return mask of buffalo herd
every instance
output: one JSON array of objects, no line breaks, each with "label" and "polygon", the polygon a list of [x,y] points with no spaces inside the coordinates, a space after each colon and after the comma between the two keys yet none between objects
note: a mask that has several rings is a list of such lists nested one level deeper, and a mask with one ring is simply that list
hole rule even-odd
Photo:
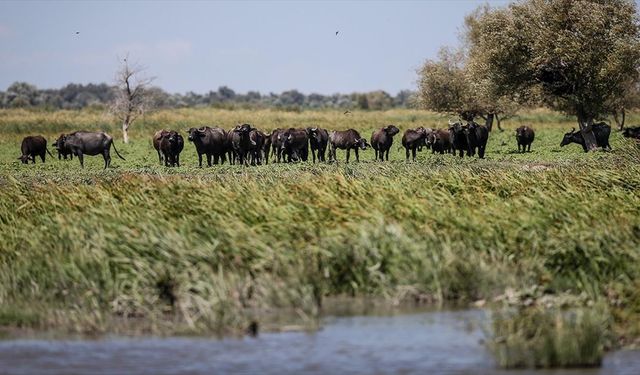
[{"label": "buffalo herd", "polygon": [[[401,131],[398,127],[390,124],[373,131],[369,142],[354,129],[329,131],[318,127],[276,129],[266,133],[244,122],[229,130],[206,126],[189,129],[187,139],[193,144],[198,157],[198,164],[201,168],[204,154],[208,165],[227,163],[245,165],[268,164],[271,157],[272,162],[286,162],[309,161],[309,150],[313,161],[325,162],[328,147],[328,161],[337,161],[337,150],[345,150],[347,163],[350,159],[352,149],[358,162],[361,152],[370,147],[375,151],[375,160],[388,161],[394,138]],[[405,158],[415,160],[417,151],[425,147],[435,153],[484,158],[489,132],[487,127],[472,121],[465,123],[459,122],[450,122],[447,128],[436,129],[421,127],[405,130],[400,143],[405,151]],[[111,160],[110,151],[112,146],[118,157],[124,160],[117,150],[112,137],[103,132],[77,131],[69,134],[61,134],[53,144],[57,151],[59,159],[76,156],[83,168],[85,155],[103,155],[105,169],[109,167]],[[184,148],[184,139],[178,131],[162,129],[152,136],[152,144],[157,153],[159,162],[167,167],[180,166],[180,154]],[[41,136],[27,136],[21,144],[22,155],[18,159],[23,163],[34,162],[37,155],[44,162],[46,153],[52,156],[47,147],[47,140]],[[516,128],[515,137],[519,152],[530,152],[536,134],[531,126],[524,125]],[[609,138],[611,127],[605,123],[593,124],[593,131],[598,148],[610,149]],[[586,152],[587,148],[582,132],[573,130],[564,135],[560,147],[573,143],[580,144]],[[624,129],[623,136],[640,139],[640,126]]]}]

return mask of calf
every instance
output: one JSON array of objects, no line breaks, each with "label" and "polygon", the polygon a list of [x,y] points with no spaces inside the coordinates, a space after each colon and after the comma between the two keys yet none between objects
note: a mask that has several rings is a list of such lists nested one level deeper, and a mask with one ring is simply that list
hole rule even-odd
[{"label": "calf", "polygon": [[112,137],[106,133],[102,132],[96,132],[78,131],[64,136],[57,142],[62,147],[69,147],[73,154],[77,156],[83,169],[84,165],[83,163],[85,155],[95,156],[96,155],[102,155],[104,159],[104,169],[108,168],[111,162],[110,151],[112,145],[119,159],[125,160],[119,153],[116,148]]},{"label": "calf", "polygon": [[298,161],[308,161],[309,138],[306,129],[298,129],[290,128],[282,134],[284,140],[282,145],[284,154],[287,156],[287,162]]},{"label": "calf", "polygon": [[[609,142],[609,138],[611,127],[607,124],[603,122],[592,125],[592,129],[595,137],[597,146],[606,149],[611,149]],[[565,133],[562,141],[560,145],[562,147],[571,143],[575,143],[580,144],[583,148],[584,152],[588,152],[587,146],[581,131],[576,131],[574,127],[571,132]]]},{"label": "calf", "polygon": [[184,147],[184,140],[182,136],[175,131],[167,131],[161,134],[160,144],[159,148],[163,155],[166,167],[180,166],[179,160],[179,156]]},{"label": "calf", "polygon": [[518,151],[523,153],[526,151],[530,152],[531,145],[534,140],[535,136],[535,132],[534,132],[533,128],[525,125],[516,128],[516,139],[518,147]]},{"label": "calf", "polygon": [[316,153],[319,161],[324,162],[326,161],[325,154],[327,146],[329,139],[329,134],[327,130],[322,128],[314,127],[308,127],[307,131],[309,138],[309,143],[314,164],[316,161]]},{"label": "calf", "polygon": [[379,158],[380,162],[385,160],[385,152],[386,154],[386,159],[388,162],[389,151],[393,143],[393,137],[401,131],[394,125],[388,125],[384,127],[377,130],[372,133],[371,141],[371,145],[375,152],[375,160]]},{"label": "calf", "polygon": [[22,155],[18,158],[23,164],[27,164],[31,160],[34,165],[35,163],[35,157],[39,155],[43,163],[45,162],[46,153],[53,157],[47,148],[47,142],[45,138],[39,135],[34,136],[28,136],[23,139],[21,146],[21,151]]},{"label": "calf", "polygon": [[191,127],[188,131],[188,140],[194,144],[198,155],[199,167],[202,167],[202,154],[206,155],[208,167],[211,167],[213,158],[213,164],[224,163],[225,159],[225,155],[228,150],[227,132],[223,129],[218,127],[210,127],[207,126],[196,129]]},{"label": "calf", "polygon": [[53,144],[57,151],[59,160],[61,160],[63,157],[65,161],[69,155],[70,160],[74,159],[73,158],[73,154],[69,147],[62,147],[61,144],[60,140],[64,135],[65,134],[61,134],[55,141]]},{"label": "calf", "polygon": [[355,129],[349,129],[345,131],[332,131],[329,137],[330,148],[329,153],[329,159],[337,162],[336,153],[336,149],[341,149],[346,150],[346,162],[349,163],[350,151],[352,148],[355,152],[356,160],[359,161],[359,149],[365,150],[368,145],[367,141],[363,138],[360,135]]},{"label": "calf", "polygon": [[416,160],[416,153],[418,148],[425,144],[425,140],[427,136],[427,130],[423,127],[419,127],[415,129],[409,129],[404,132],[402,139],[402,145],[405,149],[406,159],[408,162],[409,158],[410,152],[411,150],[413,162]]}]

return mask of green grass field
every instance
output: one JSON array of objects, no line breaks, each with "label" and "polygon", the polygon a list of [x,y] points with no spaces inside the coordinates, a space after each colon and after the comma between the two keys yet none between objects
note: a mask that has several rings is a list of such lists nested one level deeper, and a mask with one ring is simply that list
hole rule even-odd
[{"label": "green grass field", "polygon": [[[149,137],[159,128],[185,130],[191,126],[218,125],[229,128],[241,121],[266,129],[315,125],[332,129],[356,128],[368,139],[373,129],[391,123],[405,129],[418,126],[445,127],[448,118],[423,111],[357,112],[348,117],[339,112],[228,111],[208,109],[187,109],[156,112],[132,127],[130,144],[122,144],[117,125],[99,112],[54,112],[0,110],[0,325],[97,332],[124,330],[121,323],[134,320],[139,328],[155,332],[230,332],[240,330],[253,320],[282,308],[296,311],[300,316],[315,316],[326,297],[345,295],[382,298],[392,303],[409,300],[433,302],[491,300],[511,289],[521,293],[535,288],[534,300],[561,295],[575,296],[572,305],[605,304],[614,318],[614,329],[628,338],[640,335],[640,149],[614,130],[611,137],[612,152],[583,153],[579,145],[559,146],[563,133],[573,128],[575,120],[541,109],[502,123],[506,130],[491,133],[485,160],[420,153],[417,163],[405,163],[398,136],[388,163],[373,162],[373,150],[365,150],[362,163],[344,164],[344,152],[338,152],[339,164],[273,164],[251,167],[225,165],[199,169],[193,145],[187,143],[181,158],[183,167],[170,169],[159,165]],[[83,171],[77,161],[48,160],[46,164],[23,165],[18,162],[20,141],[26,134],[41,134],[51,141],[60,133],[79,129],[103,129],[112,134],[126,162],[114,157],[110,170],[102,171],[102,157],[87,157]],[[537,130],[531,153],[517,154],[513,129],[525,122]],[[629,123],[639,123],[640,114],[629,115]]]}]

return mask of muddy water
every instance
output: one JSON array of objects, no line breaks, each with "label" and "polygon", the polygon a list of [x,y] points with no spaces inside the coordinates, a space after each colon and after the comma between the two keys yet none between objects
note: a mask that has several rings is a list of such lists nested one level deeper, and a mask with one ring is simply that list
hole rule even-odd
[{"label": "muddy water", "polygon": [[[109,338],[97,340],[12,340],[0,341],[0,374],[213,374],[236,373],[265,374],[450,374],[529,374],[535,371],[505,371],[496,369],[493,359],[483,346],[485,313],[479,310],[441,311],[390,316],[325,317],[320,331],[312,332],[263,333],[256,338],[217,339],[195,338]],[[534,373],[556,374],[640,374],[640,351],[621,351],[607,355],[600,369],[543,371]]]}]

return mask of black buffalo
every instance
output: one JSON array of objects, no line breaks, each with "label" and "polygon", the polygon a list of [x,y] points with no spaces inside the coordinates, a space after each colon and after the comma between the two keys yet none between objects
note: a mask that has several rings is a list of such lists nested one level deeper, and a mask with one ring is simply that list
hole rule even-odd
[{"label": "black buffalo", "polygon": [[316,163],[316,153],[317,155],[317,159],[322,162],[326,161],[325,154],[327,147],[329,139],[329,134],[327,130],[322,128],[314,127],[308,127],[307,131],[309,138],[309,143],[312,155],[313,162]]},{"label": "black buffalo", "polygon": [[161,134],[160,143],[159,147],[164,159],[166,167],[180,166],[179,157],[184,147],[184,139],[178,132],[174,131],[166,131]]},{"label": "black buffalo", "polygon": [[637,140],[640,140],[640,126],[636,126],[634,127],[628,127],[623,130],[623,136],[629,138],[633,138]]},{"label": "black buffalo", "polygon": [[489,132],[487,127],[483,125],[478,124],[472,121],[467,124],[464,128],[464,131],[467,138],[468,151],[467,156],[474,156],[477,151],[479,158],[484,158],[486,146],[488,140]]},{"label": "black buffalo", "polygon": [[111,161],[110,150],[112,145],[119,159],[125,160],[119,153],[116,148],[112,137],[106,133],[100,132],[77,131],[73,133],[65,135],[59,140],[58,144],[63,148],[68,147],[79,160],[82,168],[84,167],[84,156],[87,155],[91,156],[102,155],[104,159],[104,167],[105,169],[109,167]]},{"label": "black buffalo", "polygon": [[359,150],[365,150],[368,145],[367,141],[363,138],[360,135],[355,129],[349,129],[344,131],[332,131],[329,136],[329,141],[330,145],[329,156],[329,160],[337,161],[336,154],[336,150],[339,149],[346,150],[346,162],[349,163],[350,151],[352,148],[355,152],[356,160],[359,161]]},{"label": "black buffalo", "polygon": [[45,161],[46,153],[53,157],[47,148],[47,142],[45,138],[39,135],[35,136],[28,136],[23,139],[21,146],[21,151],[22,155],[18,158],[23,164],[27,164],[31,160],[34,165],[35,163],[35,157],[39,156],[44,164]]},{"label": "black buffalo", "polygon": [[[606,149],[611,149],[609,143],[609,139],[611,128],[608,124],[602,122],[593,125],[592,127],[593,133],[595,137],[597,146]],[[588,149],[582,133],[581,131],[576,131],[574,127],[571,132],[565,133],[562,141],[560,145],[562,147],[571,143],[575,143],[580,144],[583,148],[584,152],[588,152]]]},{"label": "black buffalo", "polygon": [[68,156],[72,161],[73,157],[73,154],[69,147],[62,147],[60,141],[60,139],[65,135],[63,134],[62,134],[54,141],[53,146],[56,148],[58,155],[60,161],[63,157],[66,161]]},{"label": "black buffalo", "polygon": [[428,134],[427,139],[427,145],[432,149],[432,154],[438,152],[441,154],[454,152],[451,142],[451,135],[449,130],[443,129],[436,129]]},{"label": "black buffalo", "polygon": [[250,142],[250,157],[252,165],[261,164],[264,158],[264,145],[266,141],[266,134],[259,130],[252,127],[249,134]]},{"label": "black buffalo", "polygon": [[152,138],[152,142],[153,146],[157,153],[159,159],[159,163],[162,165],[163,161],[163,157],[162,153],[160,149],[161,140],[164,134],[168,133],[170,131],[163,129],[158,131],[154,134]]},{"label": "black buffalo", "polygon": [[206,155],[208,167],[212,165],[212,158],[213,160],[213,164],[224,163],[225,159],[225,155],[228,149],[227,133],[224,129],[217,127],[212,128],[207,126],[196,129],[191,127],[188,131],[188,140],[194,144],[198,155],[199,167],[202,167],[202,154]]},{"label": "black buffalo", "polygon": [[459,122],[451,123],[450,121],[449,126],[449,130],[451,138],[451,142],[454,156],[458,152],[460,157],[464,157],[464,151],[469,152],[469,147],[468,140],[464,125]]},{"label": "black buffalo", "polygon": [[401,131],[394,125],[388,125],[373,132],[371,138],[371,145],[375,152],[375,160],[379,159],[381,161],[385,161],[385,155],[388,162],[389,150],[391,149],[393,142],[393,137]]},{"label": "black buffalo", "polygon": [[[276,161],[280,164],[283,154],[283,150],[284,136],[285,130],[278,128],[270,132],[269,139],[266,143],[270,145],[272,154],[276,156]],[[267,149],[267,163],[269,156],[269,149]]]},{"label": "black buffalo", "polygon": [[299,129],[291,128],[282,133],[283,140],[283,144],[282,146],[284,154],[287,158],[287,162],[298,161],[308,161],[309,139],[306,129]]},{"label": "black buffalo", "polygon": [[252,128],[251,124],[246,124],[237,125],[237,126],[231,130],[231,134],[230,138],[231,142],[231,146],[233,151],[234,157],[241,164],[248,164],[249,160],[250,151],[256,146],[255,141],[252,141],[250,135]]},{"label": "black buffalo", "polygon": [[419,127],[415,129],[407,129],[404,133],[402,139],[402,145],[405,149],[406,159],[408,162],[411,151],[413,162],[416,158],[417,149],[426,144],[425,140],[427,136],[427,130],[423,127]]},{"label": "black buffalo", "polygon": [[526,151],[531,152],[531,145],[535,137],[535,133],[532,127],[524,125],[516,128],[516,139],[518,147],[518,152],[524,152]]}]

